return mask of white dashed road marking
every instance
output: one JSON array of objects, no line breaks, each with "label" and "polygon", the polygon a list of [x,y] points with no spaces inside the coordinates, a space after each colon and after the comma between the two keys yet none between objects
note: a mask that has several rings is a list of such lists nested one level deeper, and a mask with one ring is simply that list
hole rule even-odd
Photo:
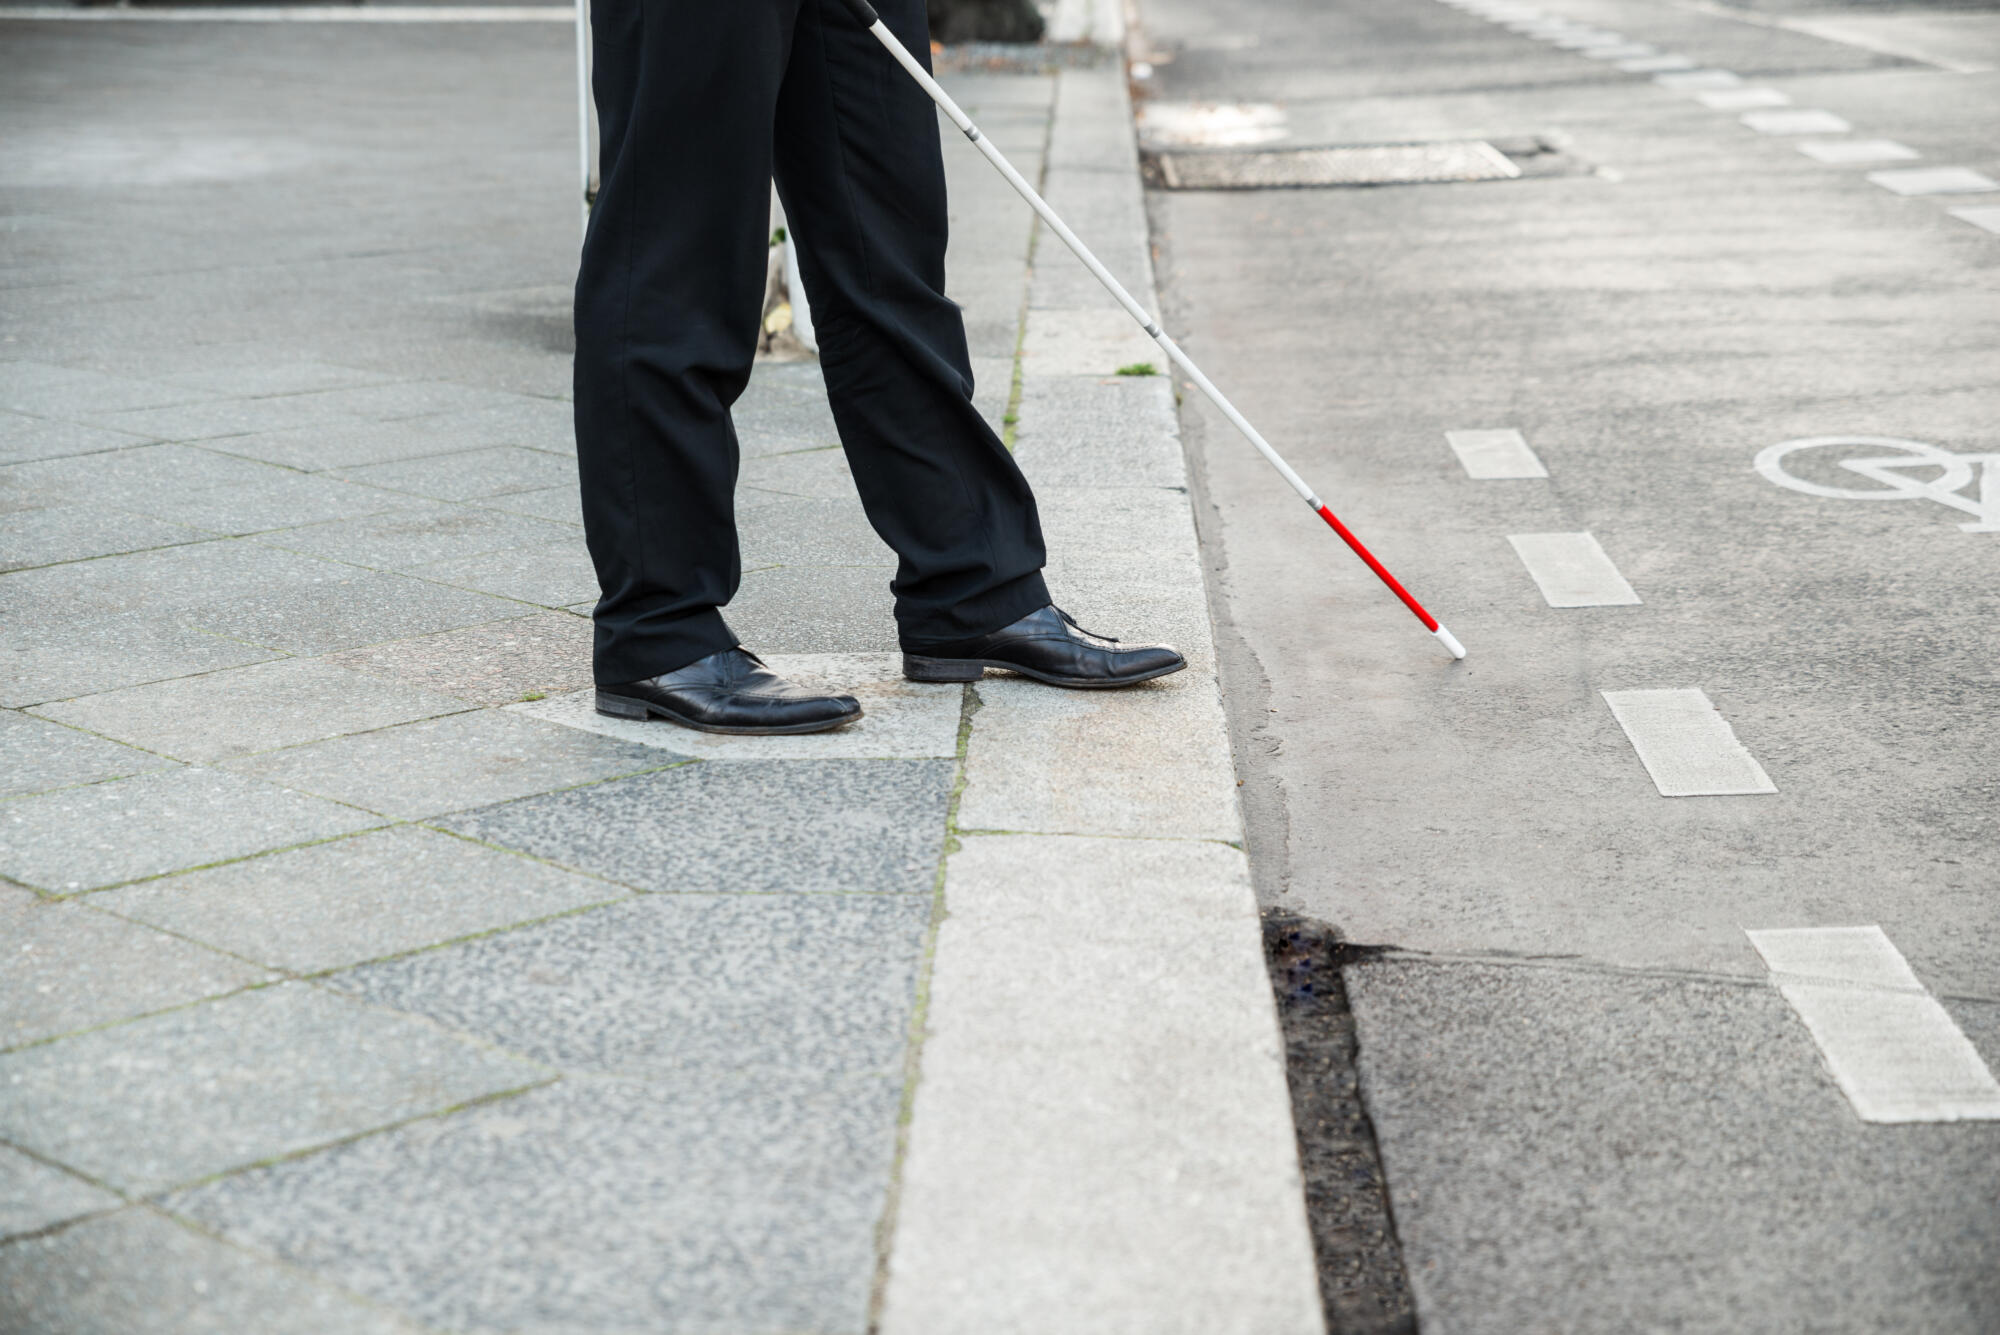
[{"label": "white dashed road marking", "polygon": [[1591,533],[1509,534],[1508,539],[1551,608],[1639,605],[1641,600]]},{"label": "white dashed road marking", "polygon": [[1951,215],[1993,233],[2000,233],[2000,207],[1989,206],[1954,209],[1950,211]]},{"label": "white dashed road marking", "polygon": [[1701,689],[1601,691],[1662,796],[1744,795],[1776,793],[1775,787]]},{"label": "white dashed road marking", "polygon": [[2000,1083],[1942,1005],[1922,986],[1899,951],[1878,926],[1747,931],[1747,935],[1767,964],[1777,988],[1810,1031],[1839,1087],[1864,1122],[1894,1123],[2000,1119]]},{"label": "white dashed road marking", "polygon": [[1897,194],[1907,196],[1982,193],[2000,189],[2000,183],[1979,172],[1964,167],[1931,167],[1888,170],[1868,173],[1867,180]]},{"label": "white dashed road marking", "polygon": [[1916,160],[1921,156],[1918,152],[1894,141],[1879,139],[1808,141],[1796,145],[1800,152],[1820,162],[1833,165],[1847,165],[1880,162]]},{"label": "white dashed road marking", "polygon": [[1598,48],[1583,52],[1588,58],[1600,60],[1624,60],[1648,57],[1657,54],[1657,48],[1644,43],[1631,43],[1622,45]]},{"label": "white dashed road marking", "polygon": [[1484,430],[1447,431],[1447,440],[1470,478],[1488,480],[1546,478],[1548,474],[1543,464],[1527,444],[1519,431],[1511,429]]},{"label": "white dashed road marking", "polygon": [[1686,56],[1675,54],[1661,54],[1622,60],[1618,63],[1619,70],[1630,73],[1654,73],[1687,70],[1697,68],[1697,62]]},{"label": "white dashed road marking", "polygon": [[1731,71],[1716,69],[1660,73],[1654,76],[1653,81],[1656,85],[1676,91],[1690,91],[1711,90],[1736,87],[1742,83],[1741,77]]},{"label": "white dashed road marking", "polygon": [[1791,98],[1779,90],[1761,87],[1728,89],[1701,93],[1698,99],[1709,109],[1721,111],[1740,111],[1759,108],[1790,106]]},{"label": "white dashed road marking", "polygon": [[1743,124],[1760,133],[1774,135],[1817,134],[1844,134],[1851,130],[1851,124],[1838,115],[1823,110],[1809,109],[1791,110],[1779,109],[1749,112],[1740,118]]}]

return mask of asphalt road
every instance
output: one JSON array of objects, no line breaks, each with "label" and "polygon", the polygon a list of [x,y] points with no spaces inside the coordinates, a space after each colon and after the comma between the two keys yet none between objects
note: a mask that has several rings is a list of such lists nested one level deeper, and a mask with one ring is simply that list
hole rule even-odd
[{"label": "asphalt road", "polygon": [[[1911,1074],[1926,1051],[1964,1041],[2000,1068],[2000,797],[1992,741],[2000,700],[2000,531],[1979,532],[1981,455],[1997,450],[2000,236],[1951,210],[2000,207],[2000,193],[1904,196],[1868,174],[1954,166],[2000,178],[2000,13],[1567,0],[1543,8],[1739,78],[1679,88],[1431,0],[1141,1],[1142,131],[1159,146],[1386,144],[1449,138],[1552,145],[1520,180],[1372,188],[1151,194],[1167,326],[1471,651],[1454,666],[1214,412],[1183,386],[1260,897],[1388,952],[1348,967],[1363,1078],[1418,1312],[1427,1331],[1993,1331],[2000,1323],[2000,1120],[1868,1122],[1870,1090],[1933,1118],[1950,1103]],[[1770,938],[1901,954],[1915,978],[1870,990],[1826,960],[1790,967],[1839,982],[1847,1009],[1810,1032],[1748,933],[1864,926],[1884,937]],[[1553,607],[1551,549],[1509,538],[1588,534],[1637,602]],[[1547,477],[1476,478],[1446,433],[1517,430]],[[1770,792],[1665,797],[1675,762],[1734,770]],[[1799,490],[1754,463],[1781,442],[1839,435],[1916,443],[1808,448],[1786,457]],[[1881,139],[1914,158],[1820,162],[1799,147]],[[1830,111],[1851,128],[1761,133],[1743,115]],[[1685,726],[1648,731],[1646,707],[1692,703]],[[1824,493],[1894,489],[1890,504]]]}]

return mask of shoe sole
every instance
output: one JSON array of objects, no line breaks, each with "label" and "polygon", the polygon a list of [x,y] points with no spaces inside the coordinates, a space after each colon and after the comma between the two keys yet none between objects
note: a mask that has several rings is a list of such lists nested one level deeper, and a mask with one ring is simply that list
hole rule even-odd
[{"label": "shoe sole", "polygon": [[692,730],[715,734],[753,736],[798,735],[832,731],[862,718],[862,711],[834,720],[779,726],[736,726],[712,724],[693,720],[652,702],[608,695],[600,691],[596,696],[595,711],[601,715],[629,720],[648,721],[657,717]]},{"label": "shoe sole", "polygon": [[956,683],[977,681],[987,667],[1023,675],[1050,685],[1071,689],[1119,689],[1175,673],[1187,667],[1184,661],[1139,675],[1110,680],[1066,677],[999,660],[971,659],[936,659],[904,654],[903,662],[905,679],[921,682]]}]

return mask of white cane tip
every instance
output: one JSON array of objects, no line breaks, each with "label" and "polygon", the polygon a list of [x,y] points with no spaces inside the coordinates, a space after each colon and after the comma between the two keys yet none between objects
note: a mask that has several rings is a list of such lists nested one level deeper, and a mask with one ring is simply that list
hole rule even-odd
[{"label": "white cane tip", "polygon": [[1465,648],[1449,630],[1440,624],[1438,629],[1433,633],[1447,649],[1453,658],[1463,660],[1467,655]]}]

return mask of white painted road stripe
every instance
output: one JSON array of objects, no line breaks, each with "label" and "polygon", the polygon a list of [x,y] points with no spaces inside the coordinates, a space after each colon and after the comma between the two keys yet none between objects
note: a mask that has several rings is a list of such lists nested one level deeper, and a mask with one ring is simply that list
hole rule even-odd
[{"label": "white painted road stripe", "polygon": [[1830,112],[1814,109],[1775,109],[1745,113],[1740,119],[1743,124],[1760,133],[1774,135],[1815,134],[1845,134],[1852,128],[1849,122]]},{"label": "white painted road stripe", "polygon": [[1718,69],[1700,69],[1689,71],[1668,72],[1655,75],[1652,81],[1658,86],[1676,91],[1710,90],[1735,87],[1741,84],[1741,77],[1730,71]]},{"label": "white painted road stripe", "polygon": [[1591,49],[1582,53],[1588,58],[1600,60],[1623,60],[1649,56],[1657,54],[1657,48],[1647,44],[1634,42],[1625,44]]},{"label": "white painted road stripe", "polygon": [[1789,106],[1791,101],[1788,95],[1776,89],[1757,87],[1748,87],[1705,92],[1698,95],[1700,101],[1709,109],[1723,111],[1741,111],[1750,109]]},{"label": "white painted road stripe", "polygon": [[1926,167],[1888,170],[1868,173],[1867,180],[1897,194],[1906,196],[1981,193],[2000,190],[2000,183],[1979,172],[1964,167]]},{"label": "white painted road stripe", "polygon": [[1618,61],[1617,69],[1629,73],[1654,73],[1693,70],[1697,67],[1697,62],[1683,55],[1668,53]]},{"label": "white painted road stripe", "polygon": [[1918,152],[1894,141],[1879,139],[1807,141],[1796,145],[1800,152],[1820,162],[1833,165],[1915,160],[1921,156]]},{"label": "white painted road stripe", "polygon": [[575,6],[405,6],[401,7],[269,6],[243,6],[161,7],[157,8],[37,6],[0,7],[0,20],[65,21],[142,21],[272,23],[425,23],[576,22]]},{"label": "white painted road stripe", "polygon": [[1662,796],[1741,795],[1774,793],[1778,790],[1700,689],[1606,691],[1601,693]]},{"label": "white painted road stripe", "polygon": [[1555,608],[1638,605],[1641,600],[1591,533],[1585,532],[1508,535],[1508,540],[1541,591],[1548,605]]},{"label": "white painted road stripe", "polygon": [[1546,478],[1548,474],[1543,464],[1527,444],[1519,431],[1511,429],[1449,430],[1446,438],[1470,478],[1484,480]]},{"label": "white painted road stripe", "polygon": [[1864,1122],[1894,1123],[2000,1119],[2000,1083],[1942,1005],[1925,989],[1895,946],[1877,926],[1755,930],[1746,933],[1770,969],[1773,982],[1807,1027],[1841,1089]]},{"label": "white painted road stripe", "polygon": [[1987,206],[1963,208],[1950,210],[1952,216],[1971,223],[1989,232],[2000,233],[2000,207]]}]

